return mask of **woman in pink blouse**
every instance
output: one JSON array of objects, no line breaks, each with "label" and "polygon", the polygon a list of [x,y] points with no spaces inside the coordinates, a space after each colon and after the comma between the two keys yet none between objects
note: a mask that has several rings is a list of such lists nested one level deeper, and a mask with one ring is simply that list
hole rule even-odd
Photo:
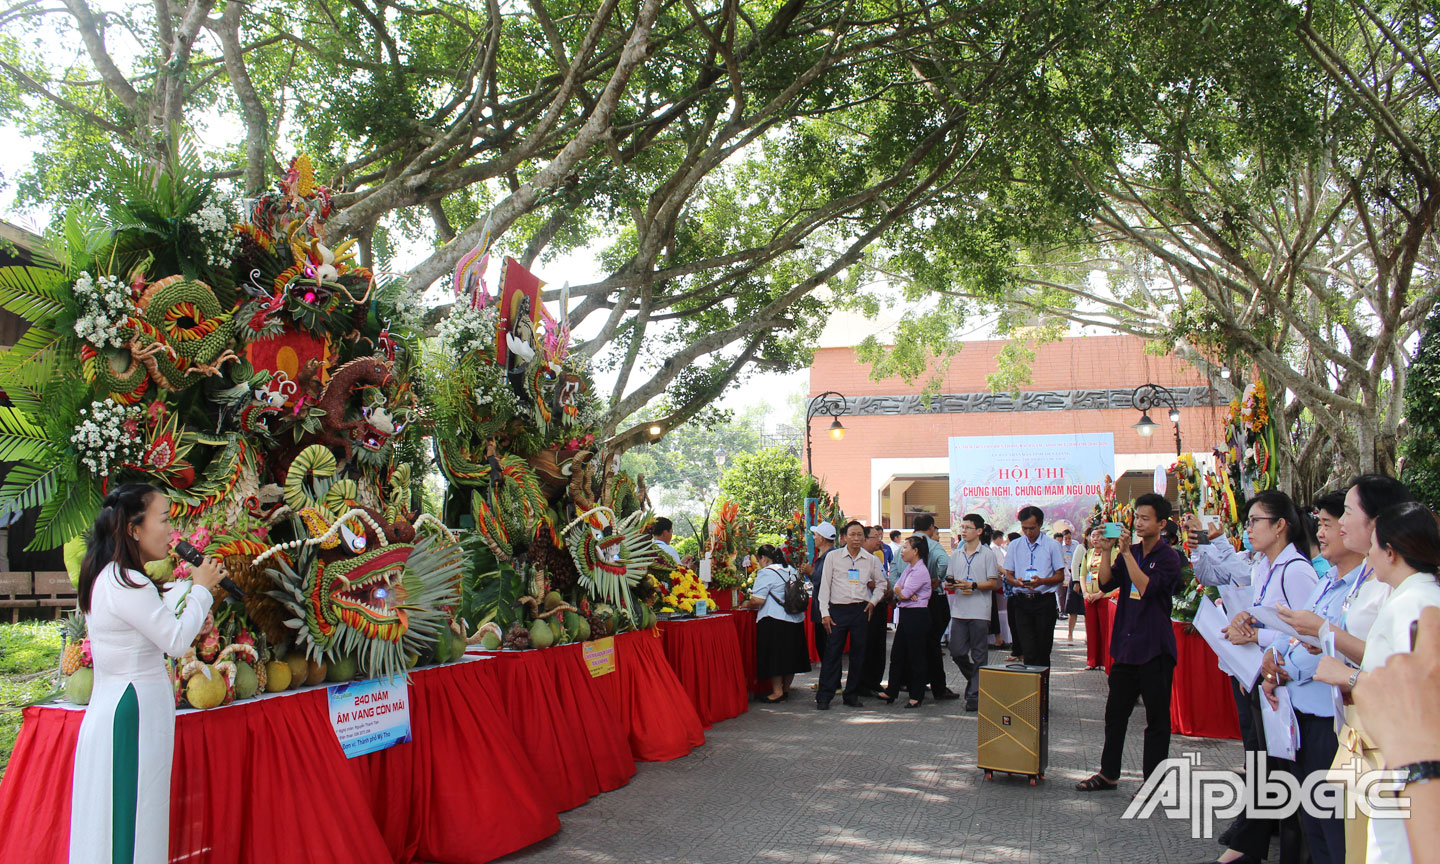
[{"label": "woman in pink blouse", "polygon": [[888,685],[878,697],[890,704],[896,700],[902,681],[906,684],[910,697],[906,708],[916,708],[922,703],[927,683],[928,672],[925,651],[925,643],[930,627],[928,604],[931,593],[931,578],[925,563],[928,553],[928,539],[918,534],[908,538],[902,547],[901,558],[907,566],[896,582],[893,593],[899,609],[899,621],[893,640]]}]

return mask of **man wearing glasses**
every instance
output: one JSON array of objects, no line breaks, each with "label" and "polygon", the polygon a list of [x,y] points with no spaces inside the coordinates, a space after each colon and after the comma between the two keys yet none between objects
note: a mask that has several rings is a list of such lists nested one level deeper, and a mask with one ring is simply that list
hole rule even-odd
[{"label": "man wearing glasses", "polygon": [[1039,507],[1028,506],[1020,510],[1021,536],[1008,545],[1003,569],[1005,581],[1015,590],[1009,604],[1010,622],[1022,645],[1024,663],[1034,666],[1049,666],[1055,628],[1059,615],[1056,594],[1065,579],[1066,562],[1059,543],[1042,532],[1044,513]]}]

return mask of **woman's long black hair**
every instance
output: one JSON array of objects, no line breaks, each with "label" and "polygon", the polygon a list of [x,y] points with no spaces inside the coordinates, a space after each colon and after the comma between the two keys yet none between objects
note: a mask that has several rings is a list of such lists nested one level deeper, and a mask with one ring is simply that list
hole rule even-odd
[{"label": "woman's long black hair", "polygon": [[129,570],[144,571],[139,547],[127,528],[142,524],[152,496],[162,493],[156,486],[144,483],[126,483],[112,489],[104,498],[101,509],[87,538],[87,551],[81,564],[78,587],[80,608],[85,614],[90,612],[94,583],[100,572],[111,562],[118,564],[122,581],[128,587],[141,588],[147,583],[132,581]]},{"label": "woman's long black hair", "polygon": [[1307,535],[1305,525],[1300,518],[1298,509],[1288,494],[1272,489],[1259,492],[1245,503],[1243,514],[1246,518],[1257,504],[1262,507],[1270,517],[1283,518],[1287,524],[1286,537],[1288,545],[1293,545],[1299,553],[1307,558],[1311,557],[1312,541]]},{"label": "woman's long black hair", "polygon": [[1376,518],[1375,529],[1375,540],[1380,549],[1391,548],[1415,571],[1435,575],[1440,572],[1440,522],[1434,513],[1422,503],[1411,501],[1392,506],[1382,511]]}]

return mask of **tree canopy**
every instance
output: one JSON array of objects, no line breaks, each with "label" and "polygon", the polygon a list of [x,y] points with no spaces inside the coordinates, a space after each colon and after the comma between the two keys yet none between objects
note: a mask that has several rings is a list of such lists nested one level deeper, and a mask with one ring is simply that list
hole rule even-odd
[{"label": "tree canopy", "polygon": [[[1189,3],[1049,0],[736,0],[698,5],[690,0],[532,0],[463,4],[440,0],[156,0],[98,7],[89,0],[44,5],[23,0],[0,15],[0,116],[40,142],[31,170],[15,180],[22,202],[81,202],[103,194],[112,151],[159,157],[188,134],[237,195],[252,195],[280,176],[289,153],[310,152],[335,192],[327,242],[358,238],[365,266],[398,268],[400,249],[419,249],[402,274],[417,293],[431,287],[479,244],[541,270],[580,340],[575,350],[614,379],[601,426],[619,450],[688,421],[748,371],[801,369],[830,307],[875,305],[877,294],[933,299],[932,312],[908,319],[891,350],[867,345],[876,373],[918,374],[929,357],[953,353],[961,322],[981,311],[1003,309],[1002,331],[1052,339],[1074,322],[1134,333],[1207,369],[1260,370],[1281,398],[1293,451],[1284,454],[1286,477],[1313,487],[1329,471],[1392,466],[1405,374],[1404,348],[1434,304],[1435,108],[1440,89],[1428,63],[1438,26],[1432,8],[1412,0],[1195,0]],[[545,269],[568,251],[599,244],[603,278],[561,289],[567,274]],[[665,411],[637,426],[625,422],[663,395]],[[1024,375],[992,382],[1016,388]]]}]

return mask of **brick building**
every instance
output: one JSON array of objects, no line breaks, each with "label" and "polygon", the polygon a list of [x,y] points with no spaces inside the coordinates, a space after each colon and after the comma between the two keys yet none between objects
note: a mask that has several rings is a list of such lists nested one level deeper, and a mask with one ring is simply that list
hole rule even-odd
[{"label": "brick building", "polygon": [[1127,335],[1088,335],[1036,346],[1031,379],[1018,395],[988,392],[987,376],[997,371],[997,356],[1005,340],[968,341],[952,361],[937,395],[927,407],[916,395],[922,382],[908,384],[900,379],[871,380],[869,366],[856,360],[853,347],[823,347],[817,350],[810,368],[809,398],[829,390],[846,396],[848,412],[841,418],[846,431],[839,441],[826,434],[831,419],[823,414],[810,421],[814,473],[836,494],[847,514],[888,528],[909,529],[919,512],[933,513],[940,528],[948,529],[950,521],[948,443],[949,437],[1110,432],[1114,435],[1116,477],[1121,499],[1151,491],[1155,468],[1175,461],[1174,431],[1164,408],[1149,412],[1158,426],[1151,437],[1143,437],[1132,428],[1141,415],[1129,402],[1133,388],[1148,382],[1166,387],[1178,396],[1182,444],[1199,458],[1220,441],[1224,405],[1197,370],[1181,359],[1146,354],[1141,340]]}]

